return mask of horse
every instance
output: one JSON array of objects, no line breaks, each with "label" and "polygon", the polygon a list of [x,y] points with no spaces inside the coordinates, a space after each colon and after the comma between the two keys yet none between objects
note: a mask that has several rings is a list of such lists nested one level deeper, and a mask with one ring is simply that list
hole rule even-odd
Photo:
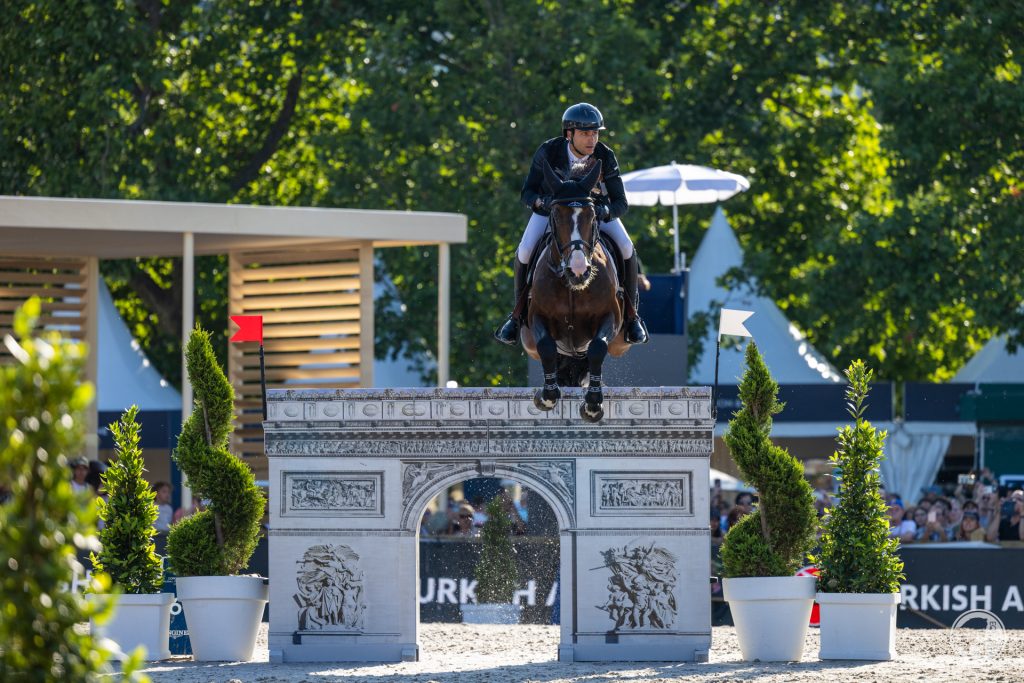
[{"label": "horse", "polygon": [[544,386],[534,394],[534,405],[545,412],[553,409],[561,395],[559,386],[587,386],[584,403],[580,406],[580,416],[587,422],[596,423],[604,416],[601,368],[608,354],[618,358],[630,348],[623,338],[624,305],[617,294],[618,285],[610,257],[601,241],[591,193],[601,174],[601,164],[599,160],[582,179],[562,181],[545,161],[544,176],[552,195],[548,229],[552,239],[539,245],[544,251],[540,254],[529,291],[529,309],[526,326],[521,331],[521,343],[528,355],[543,364]]}]

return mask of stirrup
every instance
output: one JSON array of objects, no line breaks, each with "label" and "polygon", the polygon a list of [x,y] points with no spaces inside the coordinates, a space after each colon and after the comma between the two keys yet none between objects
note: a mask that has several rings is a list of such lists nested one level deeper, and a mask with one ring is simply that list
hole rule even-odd
[{"label": "stirrup", "polygon": [[627,323],[623,336],[626,343],[632,345],[641,344],[645,344],[649,342],[649,335],[645,324],[641,318],[638,317]]},{"label": "stirrup", "polygon": [[506,345],[513,346],[517,344],[519,340],[519,331],[520,325],[518,321],[514,319],[513,315],[510,315],[502,325],[494,331],[493,336],[496,341]]}]

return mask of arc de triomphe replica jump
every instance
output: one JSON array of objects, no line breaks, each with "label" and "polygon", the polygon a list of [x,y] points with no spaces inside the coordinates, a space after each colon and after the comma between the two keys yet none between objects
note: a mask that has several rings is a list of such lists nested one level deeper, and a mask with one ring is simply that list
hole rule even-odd
[{"label": "arc de triomphe replica jump", "polygon": [[599,424],[585,424],[577,415],[583,391],[567,390],[555,410],[545,414],[533,405],[533,389],[271,390],[264,436],[270,465],[270,651],[272,661],[397,661],[418,659],[418,527],[428,502],[449,486],[481,475],[519,480],[551,505],[560,527],[561,634],[558,656],[561,661],[706,661],[711,641],[710,605],[709,470],[713,430],[710,388],[606,389],[606,416]]}]

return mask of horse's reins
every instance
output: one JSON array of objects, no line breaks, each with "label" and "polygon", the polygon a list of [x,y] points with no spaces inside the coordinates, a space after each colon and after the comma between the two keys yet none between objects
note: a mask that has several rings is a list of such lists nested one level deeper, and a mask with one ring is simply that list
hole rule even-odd
[{"label": "horse's reins", "polygon": [[[554,255],[557,260],[557,267],[551,263],[550,258],[547,264],[550,270],[559,278],[564,278],[568,267],[567,262],[569,254],[576,245],[583,250],[586,258],[591,260],[593,251],[599,241],[600,228],[595,216],[592,238],[590,242],[580,239],[570,241],[564,246],[559,242],[554,223],[554,212],[548,215],[548,228],[552,237],[552,245],[557,250]],[[589,197],[555,199],[552,204],[561,205],[580,209],[584,206],[593,206],[593,200]]]},{"label": "horse's reins", "polygon": [[[573,251],[573,247],[578,246],[584,251],[585,258],[591,260],[594,249],[598,243],[600,234],[600,226],[595,216],[591,243],[581,239],[573,240],[563,246],[559,242],[554,223],[554,212],[550,212],[548,219],[548,228],[551,234],[552,240],[551,244],[555,247],[556,251],[554,255],[557,260],[557,268],[551,262],[550,257],[547,264],[550,270],[560,279],[564,279],[568,268],[567,262],[569,254]],[[551,203],[579,209],[585,206],[593,206],[593,199],[589,197],[560,198]],[[570,343],[574,343],[573,335],[575,314],[574,299],[574,291],[571,287],[567,287],[569,298],[569,316],[566,322],[570,336]]]}]

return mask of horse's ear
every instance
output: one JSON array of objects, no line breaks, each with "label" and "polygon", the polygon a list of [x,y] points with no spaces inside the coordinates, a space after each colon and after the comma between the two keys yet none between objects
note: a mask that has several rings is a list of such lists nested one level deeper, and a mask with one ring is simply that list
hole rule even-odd
[{"label": "horse's ear", "polygon": [[598,159],[588,174],[578,182],[586,194],[588,194],[592,191],[601,175],[602,167],[602,161]]},{"label": "horse's ear", "polygon": [[545,180],[551,192],[555,194],[564,182],[555,173],[546,159],[545,158],[543,168]]}]

